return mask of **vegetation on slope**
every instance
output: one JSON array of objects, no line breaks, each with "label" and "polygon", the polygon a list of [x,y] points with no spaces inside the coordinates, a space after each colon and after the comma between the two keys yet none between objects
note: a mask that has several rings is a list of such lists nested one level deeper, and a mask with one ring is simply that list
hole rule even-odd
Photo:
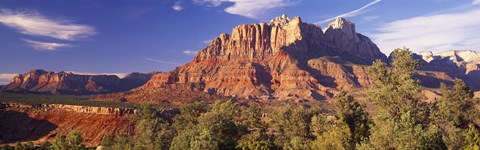
[{"label": "vegetation on slope", "polygon": [[139,106],[138,104],[129,103],[125,102],[118,102],[98,101],[90,99],[90,97],[86,96],[61,95],[55,95],[33,94],[22,94],[12,93],[0,92],[0,103],[16,103],[36,105],[47,104],[59,104],[74,105],[87,106],[104,107],[127,108],[135,108]]}]

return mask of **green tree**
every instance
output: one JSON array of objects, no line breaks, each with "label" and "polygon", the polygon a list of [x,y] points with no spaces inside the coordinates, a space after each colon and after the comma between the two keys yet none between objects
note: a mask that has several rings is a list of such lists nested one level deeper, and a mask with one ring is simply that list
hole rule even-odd
[{"label": "green tree", "polygon": [[257,150],[261,149],[262,150],[273,149],[275,145],[273,143],[273,137],[267,134],[266,131],[267,128],[265,124],[262,120],[262,112],[261,108],[256,105],[253,105],[241,110],[240,123],[239,127],[242,133],[242,135],[238,141],[237,149],[238,148],[245,150]]},{"label": "green tree", "polygon": [[107,150],[113,149],[112,148],[115,142],[112,136],[108,134],[105,134],[100,145],[102,146],[102,149]]},{"label": "green tree", "polygon": [[200,130],[200,135],[194,138],[192,148],[203,148],[197,146],[216,146],[215,150],[216,149],[232,149],[236,147],[236,142],[240,136],[238,127],[234,120],[234,116],[237,116],[240,111],[238,107],[234,102],[228,101],[224,102],[216,101],[212,106],[210,111],[201,115],[198,119],[199,123],[196,128]]},{"label": "green tree", "polygon": [[466,127],[469,123],[473,123],[474,120],[479,117],[479,113],[474,107],[473,91],[460,79],[454,79],[454,87],[450,88],[444,84],[441,85],[441,92],[443,95],[440,99],[436,106],[436,110],[434,114],[436,120],[445,123],[450,123],[458,127]]},{"label": "green tree", "polygon": [[86,149],[86,147],[83,143],[83,139],[80,132],[74,131],[73,131],[69,133],[67,137],[67,140],[69,147],[70,150],[82,150]]},{"label": "green tree", "polygon": [[362,142],[360,149],[446,149],[442,134],[438,126],[431,124],[429,120],[429,110],[426,104],[420,100],[422,100],[421,88],[418,81],[412,78],[415,68],[420,65],[411,57],[412,53],[408,48],[397,49],[392,52],[392,65],[390,69],[385,63],[377,60],[368,70],[373,80],[373,83],[368,93],[368,100],[373,103],[377,111],[373,119],[373,125],[371,129],[371,135],[368,141]]},{"label": "green tree", "polygon": [[399,145],[396,147],[399,149],[446,149],[446,145],[443,141],[442,133],[441,133],[439,128],[433,125],[427,126],[418,121],[412,116],[411,116],[410,112],[406,112],[408,113],[403,114],[400,122],[395,125],[395,145]]},{"label": "green tree", "polygon": [[479,150],[480,148],[480,132],[474,126],[470,126],[470,127],[466,133],[465,136],[465,140],[464,142],[465,148],[463,149],[468,150]]},{"label": "green tree", "polygon": [[269,123],[271,128],[276,132],[275,143],[276,147],[282,147],[285,143],[289,143],[295,137],[307,137],[309,133],[309,126],[311,115],[308,111],[303,108],[291,106],[287,106],[282,108],[274,110],[271,114],[271,120]]},{"label": "green tree", "polygon": [[313,116],[312,115],[310,127],[311,132],[311,136],[312,135],[316,137],[321,136],[324,132],[328,131],[331,126],[328,120],[327,121],[327,116],[324,114],[321,113]]},{"label": "green tree", "polygon": [[332,125],[329,129],[324,132],[319,136],[318,136],[316,140],[312,142],[312,149],[317,149],[328,150],[332,149],[339,150],[351,150],[355,149],[352,144],[352,135],[349,127],[345,122],[337,120],[335,124]]},{"label": "green tree", "polygon": [[266,134],[266,129],[264,128],[260,128],[248,134],[244,135],[240,138],[238,143],[237,148],[241,148],[243,150],[265,150],[274,149],[275,147],[274,143],[273,142],[273,137],[269,136],[271,135]]},{"label": "green tree", "polygon": [[85,150],[86,148],[86,147],[83,143],[83,139],[80,132],[75,131],[71,131],[67,136],[57,136],[55,141],[53,142],[52,147],[53,149],[58,150]]},{"label": "green tree", "polygon": [[284,144],[283,147],[283,149],[288,150],[309,150],[311,147],[311,140],[308,138],[296,136],[294,137],[290,137],[290,141],[289,142]]},{"label": "green tree", "polygon": [[459,79],[455,79],[453,87],[449,87],[445,84],[441,83],[441,90],[442,96],[434,105],[431,109],[432,114],[431,118],[443,131],[444,140],[447,145],[449,149],[460,149],[464,147],[464,142],[465,138],[464,134],[468,125],[470,124],[474,124],[475,119],[479,117],[479,111],[475,107],[477,104],[476,100],[473,97],[473,92],[463,81]]},{"label": "green tree", "polygon": [[28,142],[24,143],[17,143],[15,146],[14,150],[34,150],[36,149],[35,145],[31,142]]},{"label": "green tree", "polygon": [[194,127],[187,129],[183,130],[183,131],[178,133],[178,135],[173,138],[170,148],[172,150],[180,150],[191,149],[192,145],[191,147],[192,142],[196,136],[200,135],[200,131],[197,129],[195,129],[195,125]]},{"label": "green tree", "polygon": [[134,143],[132,137],[125,135],[121,135],[117,137],[115,141],[113,145],[112,144],[112,149],[117,150],[134,150]]},{"label": "green tree", "polygon": [[335,110],[337,114],[341,121],[345,122],[348,126],[350,130],[351,136],[350,147],[354,148],[356,144],[360,144],[361,141],[366,139],[369,137],[370,131],[369,133],[370,127],[370,120],[367,112],[365,112],[363,108],[359,103],[354,100],[353,96],[349,95],[347,92],[341,91],[334,97],[335,101]]},{"label": "green tree", "polygon": [[181,132],[186,129],[191,128],[198,124],[198,122],[197,118],[203,113],[207,112],[208,110],[208,105],[204,102],[193,102],[195,103],[191,103],[184,105],[180,106],[180,114],[175,116],[173,120],[173,125],[177,132]]},{"label": "green tree", "polygon": [[402,49],[395,49],[392,53],[392,67],[390,68],[383,62],[379,60],[375,61],[369,69],[369,73],[373,81],[373,83],[368,93],[368,100],[376,106],[378,113],[383,115],[376,117],[391,118],[396,120],[400,120],[402,114],[408,111],[418,116],[422,116],[422,106],[420,102],[421,96],[421,88],[418,81],[411,78],[415,69],[420,64],[411,57],[412,52],[409,49],[406,48]]},{"label": "green tree", "polygon": [[239,117],[240,110],[236,104],[230,101],[223,102],[217,101],[212,104],[211,109],[207,112],[200,115],[197,119],[198,123],[191,128],[187,128],[178,134],[173,140],[172,144],[171,149],[231,149],[235,148],[237,140],[240,137],[239,128],[234,119]]},{"label": "green tree", "polygon": [[52,143],[52,148],[55,150],[67,150],[69,146],[68,147],[68,143],[66,139],[66,136],[58,136],[54,139],[56,140]]},{"label": "green tree", "polygon": [[158,117],[157,110],[150,104],[142,104],[140,109],[134,116],[133,122],[134,121],[137,133],[135,136],[134,141],[135,149],[169,149],[170,144],[171,140],[174,136],[174,133],[170,125],[159,116]]}]

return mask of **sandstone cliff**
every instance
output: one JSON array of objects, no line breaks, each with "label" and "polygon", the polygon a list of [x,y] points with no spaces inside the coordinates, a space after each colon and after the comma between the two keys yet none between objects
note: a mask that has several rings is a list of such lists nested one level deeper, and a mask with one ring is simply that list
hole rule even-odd
[{"label": "sandstone cliff", "polygon": [[68,72],[58,72],[58,73],[41,70],[32,70],[27,73],[18,75],[7,85],[3,88],[5,91],[18,92],[48,93],[53,94],[88,94],[105,93],[125,91],[135,88],[144,84],[151,78],[152,74],[132,73],[121,79],[114,75],[79,75]]},{"label": "sandstone cliff", "polygon": [[[142,87],[136,89],[131,93],[148,93],[154,89],[162,88],[167,89],[181,85],[186,88],[179,91],[199,91],[205,93],[234,97],[239,97],[253,99],[324,99],[332,97],[338,90],[365,86],[369,82],[365,66],[369,64],[376,59],[386,60],[386,57],[370,39],[356,32],[354,24],[343,18],[338,18],[327,27],[325,32],[317,25],[305,23],[298,17],[292,18],[283,15],[273,19],[269,23],[245,24],[233,28],[231,35],[223,33],[213,40],[210,45],[198,52],[193,61],[175,69],[170,72],[155,75]],[[143,101],[139,96],[125,95],[127,99],[135,101]]]},{"label": "sandstone cliff", "polygon": [[[130,108],[121,108],[99,107],[55,104],[47,104],[37,105],[13,103],[0,103],[0,135],[0,144],[13,143],[25,141],[33,141],[34,143],[53,142],[56,136],[66,135],[73,130],[78,131],[81,133],[85,143],[90,146],[97,146],[101,141],[105,134],[116,136],[127,134],[134,134],[134,126],[131,121],[133,115],[135,110]],[[174,115],[179,113],[178,109],[167,108],[158,112],[163,119],[170,121]]]},{"label": "sandstone cliff", "polygon": [[454,78],[458,78],[462,79],[474,90],[480,90],[480,53],[473,51],[468,51],[455,50],[451,51],[447,51],[435,53],[431,52],[423,52],[416,54],[417,57],[423,64],[420,70],[443,72]]}]

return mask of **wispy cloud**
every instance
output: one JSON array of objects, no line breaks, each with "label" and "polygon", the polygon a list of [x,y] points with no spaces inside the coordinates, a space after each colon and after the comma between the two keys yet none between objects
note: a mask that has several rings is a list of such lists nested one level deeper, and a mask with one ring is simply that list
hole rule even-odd
[{"label": "wispy cloud", "polygon": [[181,1],[177,1],[173,6],[172,8],[176,11],[180,11],[183,10],[183,6],[181,5]]},{"label": "wispy cloud", "polygon": [[39,50],[54,51],[60,48],[72,47],[72,45],[70,44],[57,43],[45,42],[36,41],[32,40],[24,39],[24,40],[27,44],[35,49]]},{"label": "wispy cloud", "polygon": [[371,22],[369,21],[375,20],[381,17],[379,16],[373,15],[375,16],[368,16],[362,17],[362,18],[360,23]]},{"label": "wispy cloud", "polygon": [[410,48],[414,51],[421,51],[432,50],[432,51],[460,49],[477,50],[480,48],[480,19],[477,18],[480,16],[480,8],[476,8],[464,11],[444,13],[420,16],[406,19],[399,20],[383,24],[376,34],[372,34],[373,39],[382,50],[384,53],[390,53],[393,49],[405,46]]},{"label": "wispy cloud", "polygon": [[9,83],[14,77],[18,75],[19,74],[4,73],[0,73],[0,85],[5,85]]},{"label": "wispy cloud", "polygon": [[184,54],[191,55],[196,55],[197,53],[197,51],[187,50],[183,51]]},{"label": "wispy cloud", "polygon": [[208,40],[207,40],[200,42],[204,44],[209,44],[214,40],[212,39]]},{"label": "wispy cloud", "polygon": [[473,0],[472,4],[475,5],[476,5],[480,4],[480,0]]},{"label": "wispy cloud", "polygon": [[267,17],[266,15],[270,13],[272,11],[294,4],[294,1],[290,0],[193,0],[195,3],[200,4],[206,5],[210,7],[216,7],[221,5],[225,3],[233,3],[233,5],[229,6],[224,9],[225,12],[232,14],[243,16],[250,18],[258,19],[260,18]]},{"label": "wispy cloud", "polygon": [[114,75],[120,78],[123,78],[127,76],[129,74],[127,73],[100,73],[86,72],[82,72],[70,71],[66,71],[64,72],[68,72],[79,75]]},{"label": "wispy cloud", "polygon": [[317,22],[314,24],[319,24],[329,22],[334,20],[339,17],[352,17],[356,16],[360,14],[366,9],[382,1],[383,0],[375,0],[367,4],[362,7],[357,9],[340,15],[327,19]]},{"label": "wispy cloud", "polygon": [[96,33],[94,27],[86,25],[75,24],[70,20],[58,19],[54,19],[48,18],[37,12],[15,11],[7,9],[0,9],[0,23],[17,30],[23,34],[37,36],[42,36],[49,37],[57,39],[66,40],[75,40],[86,37],[94,35]]},{"label": "wispy cloud", "polygon": [[165,61],[160,60],[151,58],[146,58],[146,60],[154,62],[167,64],[176,65],[182,65],[179,63]]}]

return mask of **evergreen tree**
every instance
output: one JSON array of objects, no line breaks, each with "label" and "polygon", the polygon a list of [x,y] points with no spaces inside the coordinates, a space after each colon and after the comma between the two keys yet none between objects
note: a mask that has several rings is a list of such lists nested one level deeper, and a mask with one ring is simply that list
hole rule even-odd
[{"label": "evergreen tree", "polygon": [[242,109],[239,128],[241,128],[242,135],[238,142],[237,148],[240,148],[244,150],[257,150],[261,149],[262,150],[273,149],[274,147],[273,141],[273,137],[266,133],[267,128],[262,120],[262,110],[256,104],[245,109]]},{"label": "evergreen tree", "polygon": [[345,122],[348,126],[352,137],[350,142],[352,149],[356,144],[360,144],[361,141],[366,139],[369,137],[370,131],[369,133],[370,127],[369,128],[370,122],[367,112],[365,112],[360,104],[354,100],[353,96],[349,95],[347,92],[341,91],[334,97],[335,101],[336,112],[341,121]]},{"label": "evergreen tree", "polygon": [[223,102],[217,101],[212,104],[211,109],[207,112],[200,115],[197,119],[198,123],[191,128],[187,128],[181,132],[173,140],[171,149],[234,149],[240,136],[238,124],[235,122],[235,118],[239,119],[238,118],[240,111],[237,105],[230,101]]},{"label": "evergreen tree", "polygon": [[332,125],[328,130],[324,132],[319,136],[318,136],[316,140],[312,142],[311,147],[316,150],[318,149],[322,149],[328,150],[332,149],[339,150],[351,150],[355,149],[354,145],[352,145],[352,135],[349,127],[345,122],[338,120],[337,120],[335,124]]},{"label": "evergreen tree", "polygon": [[175,116],[173,120],[173,126],[176,130],[177,132],[181,132],[186,129],[192,128],[194,126],[198,124],[197,120],[200,115],[208,111],[208,107],[206,103],[204,102],[193,102],[195,103],[191,103],[184,105],[180,106],[180,109],[179,107],[181,113]]},{"label": "evergreen tree", "polygon": [[390,68],[383,62],[379,60],[375,61],[369,69],[369,74],[373,80],[373,84],[368,93],[368,100],[376,106],[378,113],[383,115],[376,117],[388,118],[392,118],[396,120],[400,120],[403,113],[409,111],[414,115],[419,116],[423,116],[424,110],[420,102],[421,96],[421,88],[418,81],[411,78],[414,72],[414,69],[420,64],[411,57],[412,52],[409,49],[406,48],[402,49],[395,49],[392,53],[392,67]]},{"label": "evergreen tree", "polygon": [[66,136],[58,136],[54,139],[56,140],[52,143],[52,148],[55,150],[67,150],[69,146],[68,147],[68,143],[66,139]]},{"label": "evergreen tree", "polygon": [[480,148],[480,134],[479,130],[474,127],[475,126],[470,126],[470,127],[466,133],[465,136],[465,140],[464,142],[465,148],[463,149],[468,150],[479,150]]},{"label": "evergreen tree", "polygon": [[57,136],[55,141],[53,142],[52,147],[53,149],[58,150],[85,150],[86,148],[86,147],[83,143],[83,139],[80,132],[72,131],[66,136]]},{"label": "evergreen tree", "polygon": [[112,136],[108,134],[105,134],[103,138],[101,143],[102,149],[107,150],[111,150],[113,146],[115,141],[114,140]]},{"label": "evergreen tree", "polygon": [[153,149],[169,149],[170,144],[171,140],[174,136],[173,130],[170,125],[161,118],[157,113],[156,109],[150,104],[143,104],[138,112],[134,116],[134,120],[137,133],[134,139],[135,143],[135,149],[144,149],[148,150]]},{"label": "evergreen tree", "polygon": [[295,137],[307,137],[309,133],[309,125],[311,116],[304,108],[291,106],[287,106],[282,108],[274,110],[271,115],[270,127],[276,132],[275,143],[276,147],[282,147],[285,143],[289,143]]},{"label": "evergreen tree", "polygon": [[452,124],[457,127],[466,127],[469,123],[473,123],[474,120],[479,117],[479,112],[474,108],[475,102],[473,98],[473,92],[463,81],[459,79],[454,79],[454,87],[450,88],[444,84],[441,84],[441,92],[443,95],[439,101],[436,105],[434,113],[434,119],[440,122],[448,124]]},{"label": "evergreen tree", "polygon": [[134,150],[134,141],[133,143],[132,137],[125,135],[120,135],[115,141],[113,145],[112,146],[113,149],[116,150]]},{"label": "evergreen tree", "polygon": [[68,134],[66,142],[67,140],[69,147],[68,149],[71,150],[82,150],[86,149],[86,147],[83,143],[83,139],[80,132],[73,131]]},{"label": "evergreen tree", "polygon": [[374,105],[377,111],[373,120],[374,124],[371,130],[371,135],[369,140],[362,143],[359,149],[446,149],[441,130],[435,125],[429,123],[429,113],[425,103],[422,102],[421,88],[417,80],[411,79],[415,69],[420,64],[411,57],[411,51],[406,48],[402,49],[397,49],[392,52],[392,67],[390,68],[384,63],[378,60],[370,67],[369,72],[373,80],[373,84],[368,93],[368,98]]}]

